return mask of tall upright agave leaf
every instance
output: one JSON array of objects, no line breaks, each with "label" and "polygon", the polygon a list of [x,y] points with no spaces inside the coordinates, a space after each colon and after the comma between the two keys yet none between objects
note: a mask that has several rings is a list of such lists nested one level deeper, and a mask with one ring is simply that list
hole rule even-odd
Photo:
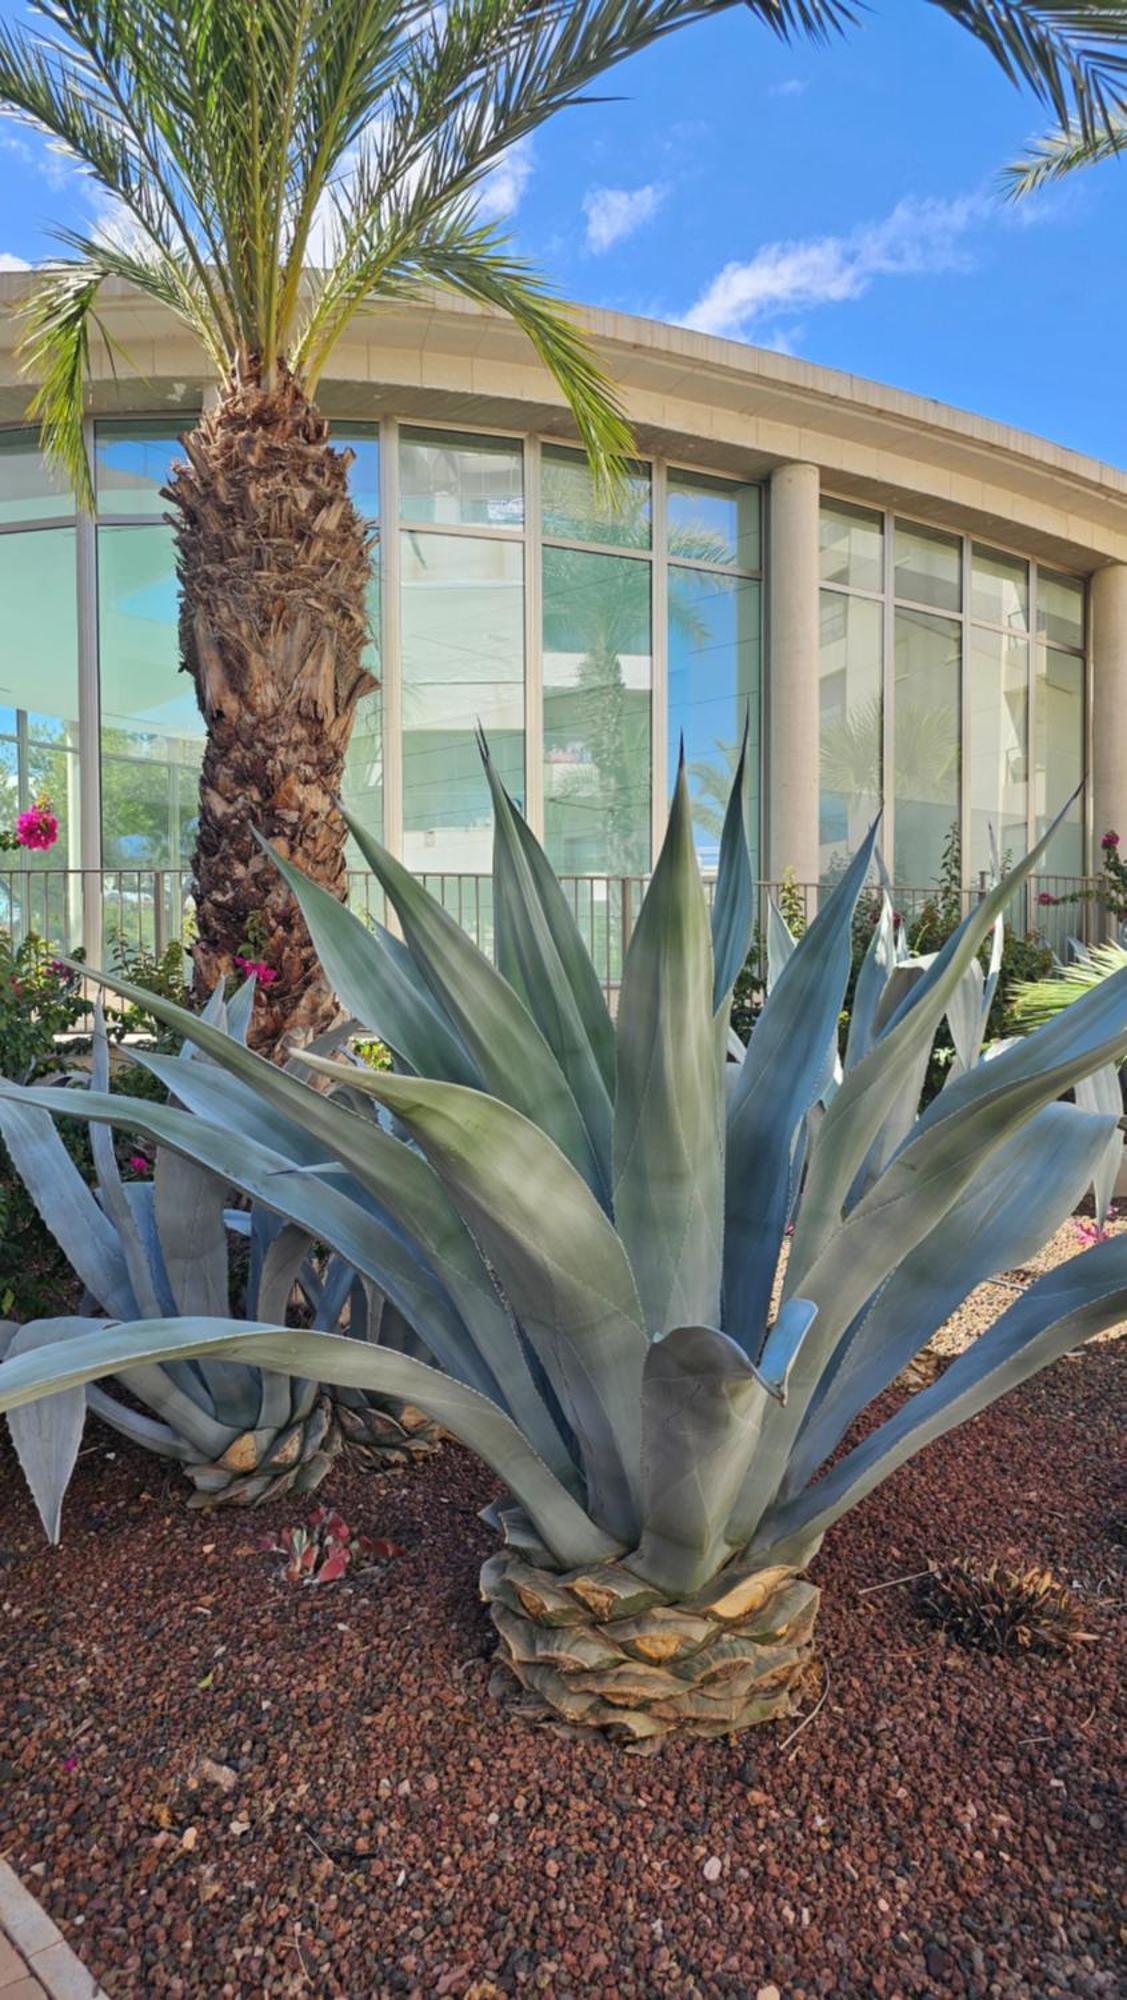
[{"label": "tall upright agave leaf", "polygon": [[[1115,1115],[1065,1098],[1127,1049],[1127,971],[1078,1001],[1058,1021],[988,1061],[972,1060],[984,988],[965,976],[1040,847],[971,913],[939,955],[907,973],[884,926],[865,971],[860,1018],[838,1072],[837,1023],[849,968],[850,928],[869,843],[779,968],[730,1091],[725,1089],[730,986],[749,944],[753,911],[740,802],[731,804],[711,924],[695,861],[684,772],[679,775],[663,850],[637,925],[613,1022],[570,912],[539,846],[492,770],[499,964],[494,968],[362,827],[352,829],[399,918],[402,945],[288,873],[316,946],[347,1010],[394,1049],[395,1073],[347,1072],[348,1096],[323,1094],[339,1062],[310,1052],[307,1083],[163,1000],[147,1003],[210,1060],[188,1062],[179,1107],[140,1107],[94,1093],[4,1092],[12,1101],[144,1130],[335,1249],[378,1286],[412,1336],[392,1348],[270,1325],[236,1325],[216,1313],[153,1314],[90,1334],[61,1334],[0,1364],[0,1408],[15,1410],[123,1368],[252,1361],[264,1369],[407,1397],[442,1421],[501,1477],[511,1497],[487,1511],[504,1540],[480,1577],[499,1637],[502,1678],[516,1677],[527,1707],[645,1744],[676,1730],[712,1737],[788,1711],[810,1668],[818,1590],[803,1574],[827,1528],[915,1451],[1127,1311],[1127,1239],[1110,1240],[1042,1278],[932,1386],[821,1471],[860,1413],[980,1279],[1029,1255],[1068,1215],[1107,1151]],[[902,1111],[937,1029],[964,995],[966,1062],[922,1117]],[[781,1307],[771,1307],[788,1215],[796,1224]],[[362,1097],[391,1115],[391,1125],[363,1116]]]},{"label": "tall upright agave leaf", "polygon": [[[94,1191],[85,1184],[44,1105],[56,1094],[47,1090],[24,1098],[0,1084],[0,1134],[45,1223],[69,1258],[84,1290],[82,1314],[13,1329],[4,1344],[12,1355],[100,1329],[110,1320],[165,1313],[228,1315],[236,1290],[250,1320],[283,1319],[295,1293],[314,1327],[333,1331],[349,1307],[351,1333],[397,1340],[393,1306],[340,1255],[317,1259],[311,1232],[259,1203],[231,1210],[226,1177],[198,1159],[158,1143],[152,1182],[122,1180],[108,1124],[91,1123]],[[317,1383],[219,1357],[142,1365],[119,1372],[117,1391],[98,1382],[9,1416],[13,1441],[50,1539],[58,1540],[62,1503],[74,1464],[87,1406],[133,1442],[181,1464],[194,1488],[190,1506],[250,1505],[291,1489],[310,1492],[324,1478],[345,1437],[399,1459],[431,1446],[434,1427],[352,1390],[334,1398]],[[110,1091],[109,1046],[100,1004],[95,1013],[88,1103],[114,1105],[120,1122],[126,1105]],[[209,1064],[193,1063],[191,1081],[184,1060],[139,1054],[137,1058],[176,1094],[194,1095]],[[249,1014],[245,987],[226,1010],[217,994],[207,1012],[242,1043]],[[159,1142],[165,1106],[136,1107],[148,1137]]]}]

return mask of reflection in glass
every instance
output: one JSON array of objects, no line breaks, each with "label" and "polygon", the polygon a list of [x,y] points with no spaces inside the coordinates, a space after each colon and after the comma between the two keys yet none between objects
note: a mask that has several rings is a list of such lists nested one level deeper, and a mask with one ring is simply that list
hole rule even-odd
[{"label": "reflection in glass", "polygon": [[400,434],[400,512],[401,520],[446,525],[489,525],[519,528],[523,521],[522,451],[520,441],[426,428],[403,427]]},{"label": "reflection in glass", "polygon": [[671,557],[751,570],[760,568],[760,494],[757,485],[739,485],[702,473],[670,469],[668,473],[667,522],[668,552]]},{"label": "reflection in glass", "polygon": [[179,437],[193,425],[194,419],[187,415],[174,423],[97,423],[95,449],[95,481],[99,514],[151,516],[160,519],[168,510],[168,502],[161,496],[161,488],[169,482],[174,463],[185,459]]},{"label": "reflection in glass", "polygon": [[1084,624],[1085,590],[1082,581],[1039,570],[1037,584],[1037,631],[1051,644],[1082,649],[1085,641]]},{"label": "reflection in glass", "polygon": [[204,729],[190,678],[178,670],[178,593],[171,528],[155,524],[140,526],[102,526],[98,534],[98,591],[101,718],[103,858],[107,868],[188,868],[194,848]]},{"label": "reflection in glass", "polygon": [[944,610],[957,611],[961,608],[961,572],[962,544],[958,536],[916,524],[896,522],[894,549],[896,598]]},{"label": "reflection in glass", "polygon": [[1004,869],[1019,861],[1027,849],[1028,705],[1028,640],[1004,633],[973,629],[970,644],[967,731],[970,797],[970,841],[967,879],[973,886],[982,872],[992,870],[991,831]]},{"label": "reflection in glass", "polygon": [[670,793],[675,782],[680,741],[683,735],[692,796],[696,846],[702,868],[711,872],[717,867],[724,812],[746,716],[749,726],[745,807],[755,870],[758,866],[758,792],[760,724],[760,588],[758,583],[719,573],[673,567],[669,571],[668,592],[669,760],[667,782]]},{"label": "reflection in glass", "polygon": [[650,771],[651,629],[649,564],[635,559],[546,547],[543,552],[543,625],[545,846],[555,868],[564,874],[606,873],[626,875],[647,873],[650,860],[651,775]]},{"label": "reflection in glass", "polygon": [[882,605],[871,600],[823,590],[820,602],[819,760],[820,764],[819,835],[820,869],[823,879],[833,878],[856,849],[878,811],[882,792]]},{"label": "reflection in glass", "polygon": [[822,581],[868,592],[878,592],[884,589],[883,562],[883,518],[879,512],[838,501],[823,500],[820,510],[820,574]]},{"label": "reflection in glass", "polygon": [[651,542],[651,484],[648,466],[636,465],[623,497],[613,506],[597,493],[585,453],[548,443],[543,447],[541,471],[543,532],[547,536],[613,546],[648,548]]},{"label": "reflection in glass", "polygon": [[32,435],[25,431],[0,435],[0,521],[38,520],[73,515],[75,511],[75,501],[62,476],[48,466]]},{"label": "reflection in glass", "polygon": [[59,839],[50,850],[20,850],[0,856],[0,926],[18,938],[31,929],[57,944],[71,946],[82,942],[79,877],[67,878],[56,871],[79,868],[79,785],[75,536],[72,528],[0,536],[0,794],[0,822],[7,826],[42,793],[49,797],[59,821]]},{"label": "reflection in glass", "polygon": [[377,425],[349,425],[333,424],[332,441],[335,447],[352,451],[353,461],[349,469],[349,491],[354,504],[365,520],[376,520],[379,514],[379,434]]},{"label": "reflection in glass", "polygon": [[[1084,658],[1041,645],[1036,648],[1036,679],[1033,693],[1035,757],[1034,780],[1037,835],[1041,835],[1080,782],[1084,766]],[[1040,873],[1077,876],[1083,873],[1083,835],[1081,798],[1073,801],[1042,862]]]},{"label": "reflection in glass", "polygon": [[926,885],[938,880],[945,844],[959,831],[961,626],[955,621],[928,614],[898,610],[895,619],[895,670],[893,728],[895,798],[895,881],[906,886]]},{"label": "reflection in glass", "polygon": [[504,783],[519,802],[524,796],[524,699],[523,550],[519,544],[497,538],[448,537],[405,530],[401,534],[404,834],[404,860],[413,871],[489,872],[492,846],[490,798],[473,735],[480,720]]},{"label": "reflection in glass", "polygon": [[974,544],[972,550],[971,613],[973,619],[1023,632],[1029,631],[1029,564],[1022,559]]},{"label": "reflection in glass", "polygon": [[[377,687],[358,702],[346,755],[342,794],[349,812],[377,839],[383,841],[383,776],[382,687]],[[378,680],[380,676],[379,634],[380,630],[380,580],[377,560],[368,593],[368,610],[371,639],[365,654],[365,664]],[[347,862],[350,869],[365,870],[367,866],[350,837],[347,850]]]}]

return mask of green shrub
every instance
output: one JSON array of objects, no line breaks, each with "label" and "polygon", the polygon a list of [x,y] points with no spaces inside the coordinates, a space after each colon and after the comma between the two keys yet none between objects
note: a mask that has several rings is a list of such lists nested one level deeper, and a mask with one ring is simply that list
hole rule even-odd
[{"label": "green shrub", "polygon": [[[0,1075],[25,1083],[59,1073],[68,1066],[69,1055],[84,1050],[81,1032],[92,1011],[82,994],[79,978],[60,964],[47,944],[32,935],[13,948],[10,938],[0,932]],[[0,1141],[0,1317],[20,1320],[58,1313],[76,1302],[76,1286],[68,1261],[44,1227],[30,1197]],[[90,1150],[87,1130],[75,1125],[63,1135],[68,1151],[85,1174],[90,1170]]]}]

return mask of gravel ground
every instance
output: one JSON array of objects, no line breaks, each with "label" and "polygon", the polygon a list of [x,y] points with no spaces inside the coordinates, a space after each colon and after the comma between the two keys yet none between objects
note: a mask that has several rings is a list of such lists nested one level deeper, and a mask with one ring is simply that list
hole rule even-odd
[{"label": "gravel ground", "polygon": [[[113,1999],[403,1996],[596,1995],[622,2000],[962,1994],[1036,2000],[1123,1992],[1123,1848],[1116,1822],[1116,1708],[1122,1673],[1124,1495],[1114,1484],[1127,1344],[1103,1342],[1069,1358],[906,1468],[830,1534],[817,1564],[827,1700],[803,1729],[777,1724],[728,1744],[672,1746],[648,1761],[521,1727],[487,1695],[489,1635],[473,1579],[491,1538],[475,1517],[491,1478],[453,1445],[409,1474],[373,1476],[352,1460],[334,1472],[330,1497],[354,1523],[404,1545],[390,1566],[322,1590],[287,1587],[257,1537],[306,1511],[284,1501],[255,1516],[187,1514],[178,1477],[91,1427],[57,1552],[44,1547],[6,1442],[0,1459],[0,1850],[36,1891]],[[1051,1565],[1083,1594],[1092,1640],[1063,1659],[992,1660],[957,1649],[917,1616],[908,1579],[928,1561],[964,1554]]]}]

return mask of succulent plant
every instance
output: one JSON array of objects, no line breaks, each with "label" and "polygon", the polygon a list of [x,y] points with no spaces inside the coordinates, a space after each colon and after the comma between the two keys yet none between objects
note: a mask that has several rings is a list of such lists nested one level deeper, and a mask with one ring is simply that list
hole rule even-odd
[{"label": "succulent plant", "polygon": [[[932,960],[900,963],[887,908],[858,981],[848,1043],[839,1061],[836,1030],[849,971],[851,915],[874,853],[875,829],[800,941],[784,942],[746,1053],[729,1048],[729,998],[752,932],[755,898],[737,769],[711,918],[696,862],[684,770],[631,943],[613,1020],[558,880],[485,755],[495,810],[496,967],[361,825],[352,831],[397,916],[401,937],[367,927],[278,856],[344,1011],[392,1050],[396,1070],[380,1074],[308,1052],[306,1082],[162,1000],[154,1009],[210,1060],[183,1064],[173,1106],[126,1105],[106,1094],[3,1090],[28,1106],[124,1124],[205,1167],[344,1256],[387,1300],[395,1347],[278,1327],[239,1327],[215,1314],[149,1318],[17,1356],[0,1366],[0,1408],[15,1409],[114,1369],[220,1357],[410,1399],[474,1449],[506,1483],[511,1499],[488,1510],[504,1541],[480,1578],[500,1639],[499,1659],[535,1712],[648,1743],[676,1729],[712,1737],[787,1711],[808,1681],[818,1589],[803,1576],[827,1528],[923,1446],[1127,1311],[1127,1239],[1110,1239],[1041,1278],[933,1383],[835,1457],[853,1424],[978,1282],[1031,1256],[1073,1208],[1119,1133],[1115,1115],[1061,1099],[1127,1048],[1127,973],[1105,982],[1036,1034],[982,1059],[987,984],[976,957],[1045,842],[978,904]],[[960,1055],[942,1092],[917,1112],[929,1048],[945,1015]]]},{"label": "succulent plant", "polygon": [[[228,1313],[235,1291],[240,1292],[244,1320],[283,1319],[295,1291],[312,1326],[332,1331],[348,1308],[361,1336],[369,1314],[381,1315],[384,1302],[338,1257],[318,1257],[310,1234],[259,1204],[230,1209],[225,1180],[187,1157],[157,1144],[151,1181],[123,1178],[108,1127],[92,1125],[95,1190],[86,1186],[47,1112],[8,1096],[0,1102],[0,1134],[45,1223],[69,1258],[84,1288],[81,1313],[64,1322],[73,1334],[151,1313]],[[433,1446],[435,1428],[422,1415],[352,1391],[338,1402],[318,1382],[219,1359],[148,1365],[119,1372],[122,1395],[96,1382],[86,1389],[85,1405],[133,1442],[179,1463],[194,1486],[191,1506],[245,1505],[319,1485],[344,1441],[358,1443],[395,1463]],[[51,1540],[57,1539],[61,1506],[73,1466],[84,1415],[81,1397],[9,1417],[14,1443]],[[228,1005],[214,995],[206,1017],[243,1042],[254,991],[251,982]],[[101,1006],[95,1008],[90,1077],[91,1094],[109,1094],[112,1068]],[[25,1353],[42,1338],[37,1324],[0,1331],[0,1353]],[[174,1089],[185,1064],[136,1054]],[[239,1271],[231,1253],[241,1242]]]},{"label": "succulent plant", "polygon": [[1015,1571],[996,1562],[985,1565],[967,1557],[943,1565],[931,1564],[917,1591],[917,1603],[928,1619],[967,1647],[995,1654],[1058,1653],[1094,1635],[1084,1631],[1085,1613],[1077,1598],[1050,1570],[1031,1567]]}]

